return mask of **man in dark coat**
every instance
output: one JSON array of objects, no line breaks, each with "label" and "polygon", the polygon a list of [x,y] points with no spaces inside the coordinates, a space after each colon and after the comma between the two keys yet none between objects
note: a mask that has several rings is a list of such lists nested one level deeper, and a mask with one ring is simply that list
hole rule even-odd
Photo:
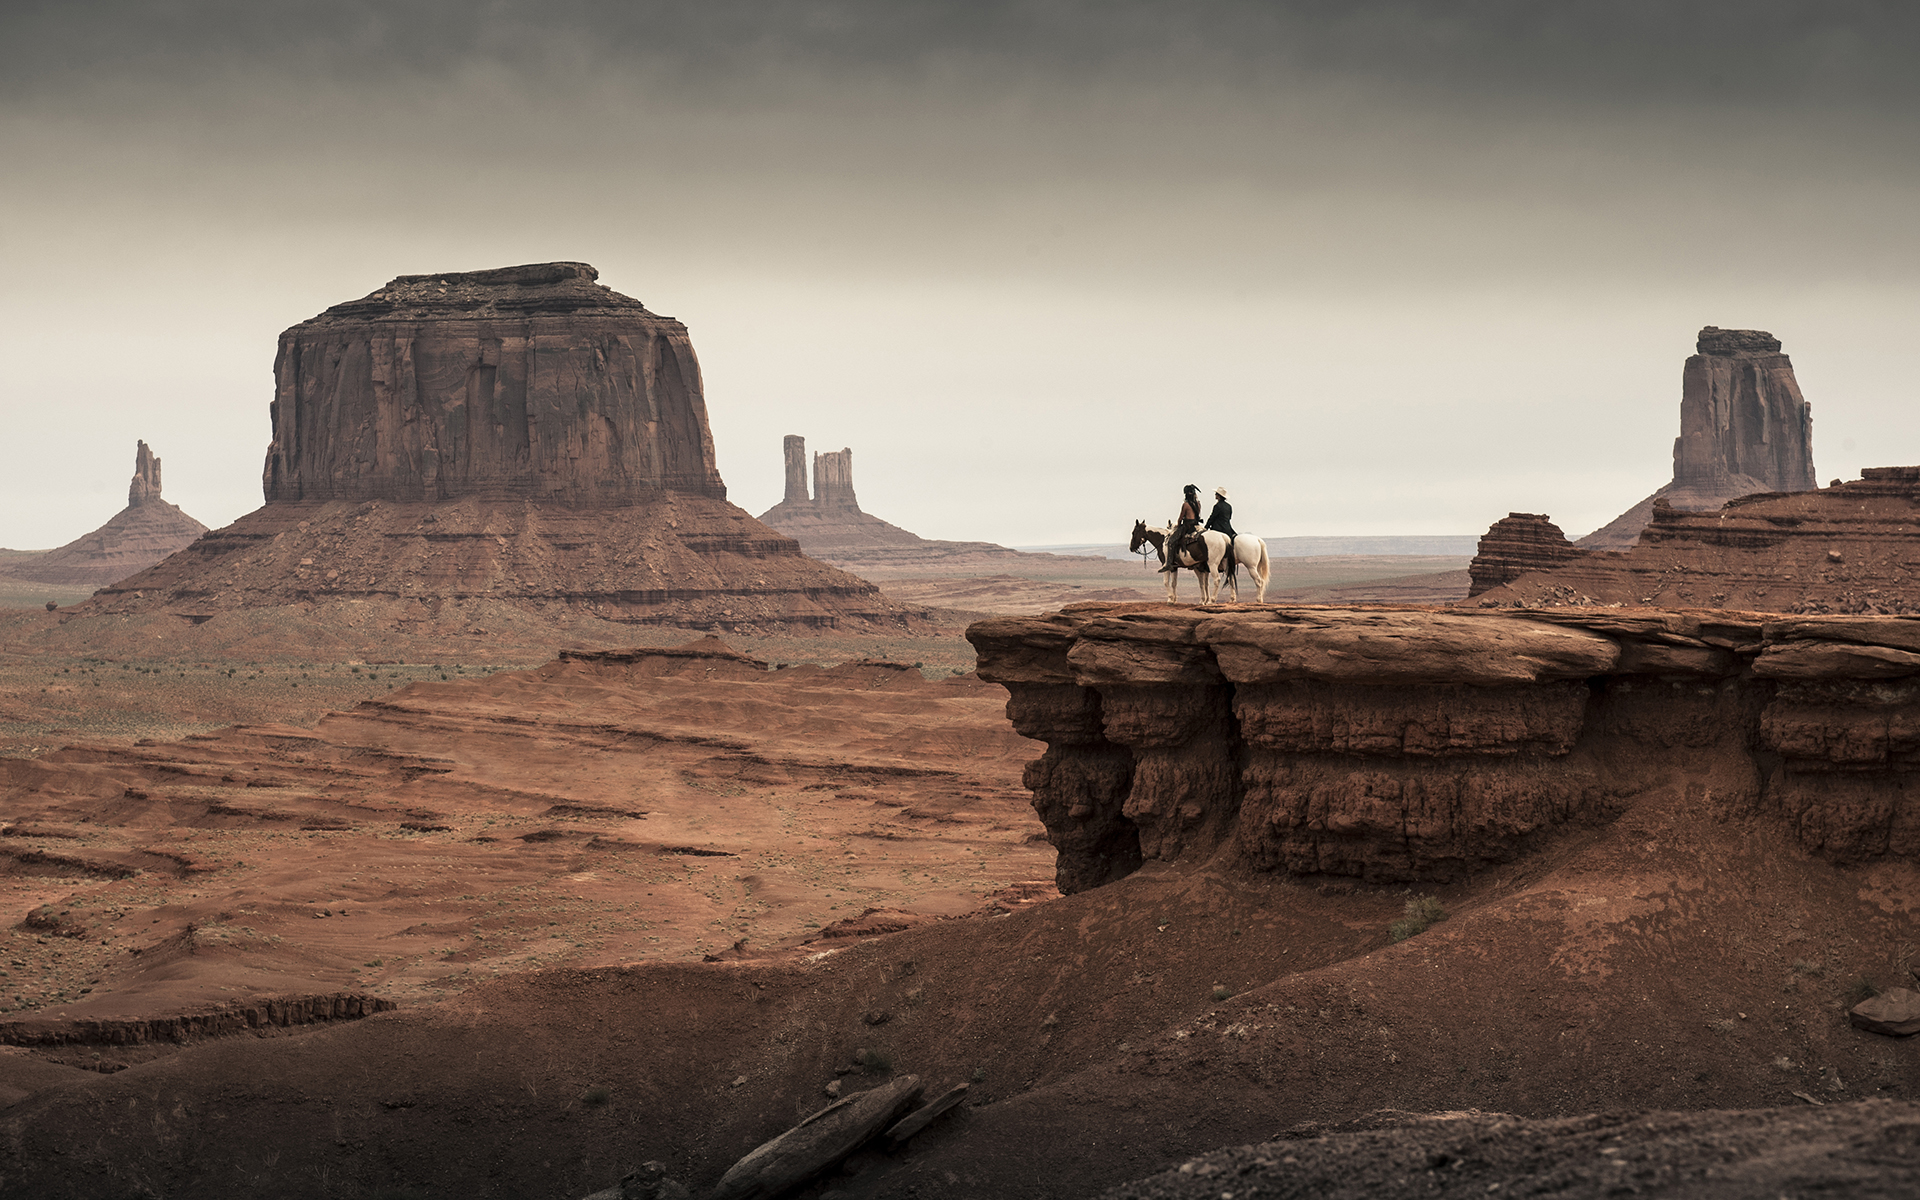
[{"label": "man in dark coat", "polygon": [[1225,534],[1230,543],[1237,536],[1232,526],[1232,507],[1228,499],[1228,493],[1224,487],[1218,487],[1214,494],[1216,499],[1205,526],[1206,530],[1216,530]]},{"label": "man in dark coat", "polygon": [[1183,543],[1200,524],[1200,494],[1196,485],[1188,484],[1183,490],[1183,499],[1176,525],[1166,545],[1166,563],[1159,573],[1170,573],[1180,569],[1177,556]]}]

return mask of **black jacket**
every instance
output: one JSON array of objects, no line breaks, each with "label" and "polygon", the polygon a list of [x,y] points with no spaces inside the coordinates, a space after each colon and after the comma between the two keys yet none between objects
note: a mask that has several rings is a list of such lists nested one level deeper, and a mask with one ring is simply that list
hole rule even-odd
[{"label": "black jacket", "polygon": [[1231,539],[1236,535],[1231,523],[1232,515],[1232,507],[1225,498],[1218,498],[1215,503],[1206,523],[1205,529],[1220,531]]}]

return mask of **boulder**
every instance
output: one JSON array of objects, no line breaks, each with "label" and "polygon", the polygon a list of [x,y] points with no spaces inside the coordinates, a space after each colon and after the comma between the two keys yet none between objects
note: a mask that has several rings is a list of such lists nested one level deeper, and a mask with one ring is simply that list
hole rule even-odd
[{"label": "boulder", "polygon": [[911,1112],[887,1130],[885,1135],[890,1146],[897,1147],[923,1131],[935,1120],[962,1103],[969,1090],[969,1084],[963,1082],[951,1088],[920,1108]]},{"label": "boulder", "polygon": [[1850,1024],[1870,1032],[1891,1036],[1909,1036],[1920,1032],[1920,993],[1906,988],[1891,988],[1856,1005],[1849,1011]]},{"label": "boulder", "polygon": [[922,1092],[919,1077],[907,1074],[865,1092],[845,1097],[747,1154],[728,1170],[710,1195],[709,1200],[768,1200],[825,1173],[892,1124],[916,1101]]},{"label": "boulder", "polygon": [[666,1165],[656,1161],[648,1161],[637,1170],[626,1175],[614,1186],[592,1194],[584,1200],[690,1200],[691,1193],[686,1187],[668,1176]]}]

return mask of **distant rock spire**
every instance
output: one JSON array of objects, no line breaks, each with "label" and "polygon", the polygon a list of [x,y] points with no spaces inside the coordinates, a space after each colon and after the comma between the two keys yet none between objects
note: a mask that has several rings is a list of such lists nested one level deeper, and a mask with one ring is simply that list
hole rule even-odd
[{"label": "distant rock spire", "polygon": [[153,454],[144,440],[138,440],[137,445],[135,470],[129,486],[128,507],[138,507],[161,498],[161,459]]},{"label": "distant rock spire", "polygon": [[1766,331],[1723,329],[1707,325],[1698,332],[1695,353],[1683,367],[1680,433],[1673,445],[1674,478],[1601,529],[1578,540],[1581,548],[1615,550],[1630,548],[1652,520],[1656,499],[1680,511],[1711,511],[1736,498],[1759,493],[1792,493],[1817,489],[1812,457],[1810,406],[1800,393],[1789,356],[1780,352],[1781,341]]},{"label": "distant rock spire", "polygon": [[851,478],[851,448],[844,448],[837,452],[816,453],[814,457],[814,498],[817,505],[824,507],[839,507],[859,510]]},{"label": "distant rock spire", "polygon": [[803,502],[809,499],[804,437],[799,435],[786,435],[783,445],[785,464],[785,500]]}]

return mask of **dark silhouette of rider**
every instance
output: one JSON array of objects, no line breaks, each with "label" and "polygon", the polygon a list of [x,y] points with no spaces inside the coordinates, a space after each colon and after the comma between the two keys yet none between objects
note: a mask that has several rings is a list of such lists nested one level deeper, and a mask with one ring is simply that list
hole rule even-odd
[{"label": "dark silhouette of rider", "polygon": [[1218,487],[1214,494],[1216,499],[1205,526],[1207,530],[1219,531],[1226,535],[1230,544],[1237,535],[1232,526],[1232,507],[1228,499],[1228,493],[1224,487]]},{"label": "dark silhouette of rider", "polygon": [[1159,573],[1170,573],[1180,569],[1177,556],[1185,540],[1191,536],[1200,523],[1200,494],[1196,485],[1188,484],[1183,488],[1183,500],[1176,525],[1168,541],[1166,551],[1166,563]]}]

